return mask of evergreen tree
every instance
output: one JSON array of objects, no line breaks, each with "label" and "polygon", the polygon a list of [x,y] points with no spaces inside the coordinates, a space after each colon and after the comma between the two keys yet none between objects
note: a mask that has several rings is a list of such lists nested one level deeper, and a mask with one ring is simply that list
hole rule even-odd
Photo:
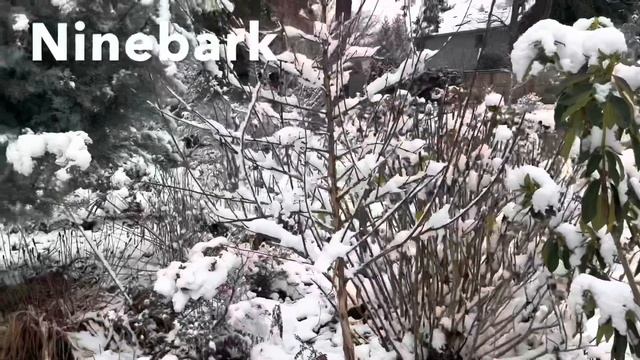
[{"label": "evergreen tree", "polygon": [[395,68],[406,58],[411,50],[410,43],[410,38],[405,25],[404,19],[402,16],[398,16],[391,21],[385,18],[378,31],[375,35],[375,39],[372,43],[373,46],[380,46],[377,55],[384,60],[388,67]]},{"label": "evergreen tree", "polygon": [[628,21],[629,17],[633,12],[634,6],[638,5],[636,0],[554,0],[552,6],[550,17],[564,24],[572,24],[580,18],[590,18],[598,16],[602,16],[610,18],[615,24],[622,24]]},{"label": "evergreen tree", "polygon": [[416,35],[425,35],[437,33],[439,32],[440,18],[441,13],[450,9],[451,8],[448,4],[446,0],[422,0],[423,4],[421,10],[421,15],[418,19],[416,24],[415,31]]}]

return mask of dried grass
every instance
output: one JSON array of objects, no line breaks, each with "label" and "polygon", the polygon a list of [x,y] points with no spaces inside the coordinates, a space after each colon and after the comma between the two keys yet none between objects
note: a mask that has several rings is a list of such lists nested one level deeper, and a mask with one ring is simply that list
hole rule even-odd
[{"label": "dried grass", "polygon": [[54,360],[74,360],[73,348],[64,330],[54,322],[44,320],[45,315],[38,315],[33,308],[27,311],[24,311],[13,314],[10,318],[8,327],[4,335],[0,341],[0,358],[4,359],[23,360],[37,360],[41,359]]},{"label": "dried grass", "polygon": [[25,360],[73,360],[73,345],[66,333],[78,330],[79,324],[76,315],[80,315],[96,308],[103,300],[102,295],[98,289],[93,287],[84,287],[79,284],[70,282],[63,274],[52,272],[30,279],[22,284],[2,289],[3,295],[0,299],[0,309],[8,317],[4,323],[0,320],[0,359]]}]

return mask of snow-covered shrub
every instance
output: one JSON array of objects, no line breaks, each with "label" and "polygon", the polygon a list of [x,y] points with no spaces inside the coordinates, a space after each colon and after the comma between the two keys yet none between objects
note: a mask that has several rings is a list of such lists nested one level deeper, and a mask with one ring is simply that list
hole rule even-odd
[{"label": "snow-covered shrub", "polygon": [[[566,184],[564,191],[547,176],[544,181],[555,186],[545,191],[545,197],[556,205],[566,202],[557,195],[563,193],[580,200],[581,207],[556,216],[548,224],[560,235],[547,238],[543,250],[544,261],[550,271],[556,271],[561,259],[571,281],[569,292],[569,303],[577,313],[578,320],[572,325],[572,335],[586,333],[582,317],[594,317],[594,309],[599,309],[599,326],[595,343],[612,338],[611,358],[626,359],[627,345],[631,354],[638,356],[640,347],[638,332],[638,307],[640,293],[632,266],[633,254],[638,245],[635,239],[640,204],[637,183],[637,165],[640,158],[640,142],[636,110],[638,105],[637,88],[640,77],[640,67],[623,63],[627,46],[624,35],[606,18],[580,19],[571,27],[549,20],[541,21],[529,30],[515,43],[512,55],[514,71],[520,80],[529,75],[534,76],[546,65],[539,59],[544,59],[568,75],[555,107],[555,126],[567,128],[564,143],[558,152],[570,164],[574,160],[580,178]],[[533,195],[546,188],[543,184]]]},{"label": "snow-covered shrub", "polygon": [[55,174],[59,180],[64,181],[70,177],[66,169],[74,166],[78,167],[82,170],[86,170],[89,166],[91,161],[91,155],[88,151],[87,144],[91,144],[91,140],[85,132],[79,131],[80,132],[56,133],[47,133],[37,134],[29,133],[19,136],[15,141],[9,142],[6,151],[6,157],[8,161],[18,173],[27,176],[33,172],[35,164],[34,160],[43,156],[47,153],[55,155],[57,165],[63,168]]},{"label": "snow-covered shrub", "polygon": [[[377,50],[342,40],[340,24],[316,22],[313,35],[285,29],[287,35],[304,38],[319,50],[319,57],[289,51],[279,55],[280,62],[265,65],[293,85],[283,86],[264,79],[245,88],[251,100],[216,112],[234,116],[219,116],[211,109],[206,116],[187,101],[176,121],[199,130],[202,142],[219,147],[200,146],[191,154],[193,163],[207,165],[189,177],[191,191],[201,196],[203,213],[214,223],[226,223],[250,233],[252,251],[273,253],[272,246],[280,246],[283,265],[296,263],[314,276],[297,289],[298,296],[248,296],[230,307],[228,322],[235,329],[263,339],[251,352],[257,358],[294,358],[302,348],[295,335],[322,354],[368,354],[381,345],[385,350],[419,358],[428,356],[495,357],[517,356],[532,351],[553,352],[548,343],[565,341],[556,329],[561,316],[548,312],[556,300],[556,293],[548,290],[550,275],[539,260],[545,239],[554,232],[535,219],[548,220],[568,208],[564,186],[570,180],[550,181],[562,168],[545,149],[546,133],[553,132],[553,113],[534,103],[506,106],[500,95],[491,95],[481,105],[469,105],[461,90],[443,86],[428,100],[410,92],[412,81],[426,71],[432,51],[412,53],[399,66],[371,80],[362,93],[351,97],[343,91],[351,61],[370,58]],[[272,336],[270,328],[278,304],[284,321],[281,336]],[[366,309],[363,323],[348,317],[350,307]],[[362,336],[366,339],[362,346],[353,342]],[[311,311],[300,308],[309,302]],[[507,172],[514,177],[505,182]]]}]

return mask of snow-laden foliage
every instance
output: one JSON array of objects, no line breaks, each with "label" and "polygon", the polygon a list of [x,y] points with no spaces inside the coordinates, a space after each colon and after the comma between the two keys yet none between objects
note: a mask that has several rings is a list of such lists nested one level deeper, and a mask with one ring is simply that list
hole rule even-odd
[{"label": "snow-laden foliage", "polygon": [[91,161],[91,155],[88,151],[87,144],[91,144],[91,140],[85,132],[79,131],[78,132],[58,133],[48,133],[36,134],[30,133],[21,135],[14,141],[9,142],[6,151],[6,157],[8,162],[13,166],[14,170],[23,175],[29,175],[33,172],[35,164],[34,159],[44,156],[47,152],[56,156],[56,164],[62,167],[61,171],[56,173],[60,180],[66,180],[69,176],[65,169],[76,166],[82,170],[86,170],[89,166]]},{"label": "snow-laden foliage", "polygon": [[[305,15],[311,22],[306,32],[288,25],[267,30],[285,37],[275,62],[254,63],[252,76],[240,77],[224,56],[219,62],[199,63],[191,58],[183,64],[157,62],[166,77],[161,84],[165,99],[146,103],[167,126],[166,131],[150,127],[134,135],[153,139],[160,151],[156,157],[138,154],[99,174],[101,189],[77,189],[60,209],[80,240],[49,256],[70,269],[90,250],[127,310],[88,318],[110,329],[104,332],[78,327],[72,333],[78,348],[135,359],[138,349],[151,358],[350,359],[446,359],[623,358],[637,353],[639,339],[636,240],[640,183],[637,167],[636,65],[621,63],[625,48],[617,30],[604,18],[579,21],[572,27],[545,20],[532,28],[514,45],[514,71],[521,80],[554,61],[568,80],[554,109],[530,95],[514,102],[508,93],[473,96],[474,91],[444,84],[426,99],[411,91],[437,50],[412,50],[385,73],[368,73],[361,92],[349,90],[350,78],[376,61],[380,48],[361,40],[359,15],[337,21],[332,8],[311,0]],[[234,8],[230,1],[140,1],[152,13],[151,22],[171,21],[170,29],[193,37],[205,30],[194,19],[212,9],[226,14]],[[52,152],[60,166],[83,165],[73,155],[79,146],[50,145],[49,133],[27,134],[47,143],[36,152],[22,145],[23,137],[7,137],[12,163],[18,171],[35,170],[33,159]],[[55,236],[36,232],[35,250],[56,248]],[[29,244],[26,236],[11,235],[1,251],[12,255],[14,245]],[[152,284],[139,281],[132,289],[123,280],[137,279],[137,271],[154,276]],[[168,152],[178,165],[169,170],[156,165]],[[243,22],[234,18],[228,31],[246,35]],[[15,262],[38,261],[25,250]],[[73,3],[56,1],[61,10]],[[128,239],[115,245],[114,237]]]},{"label": "snow-laden foliage", "polygon": [[[624,36],[607,18],[580,19],[571,28],[549,20],[541,21],[526,32],[515,44],[512,56],[515,71],[519,79],[529,74],[535,76],[543,64],[532,60],[543,53],[547,60],[569,75],[555,107],[556,127],[563,126],[567,129],[564,144],[559,153],[567,162],[573,156],[580,172],[573,183],[567,183],[567,188],[581,203],[580,212],[560,214],[557,210],[551,210],[557,219],[549,223],[560,236],[547,238],[543,250],[543,259],[550,271],[557,270],[561,259],[570,281],[568,304],[578,314],[571,333],[581,335],[586,331],[582,318],[592,318],[598,309],[599,321],[596,343],[613,338],[611,357],[617,359],[627,358],[627,352],[637,357],[639,349],[638,324],[640,293],[634,277],[638,273],[636,261],[632,255],[638,245],[636,241],[638,210],[637,168],[640,151],[638,136],[636,83],[638,74],[635,66],[622,63],[627,47]],[[553,209],[563,202],[557,195],[563,191],[545,174],[543,181],[541,175],[532,176],[525,180],[524,188],[531,188],[525,200],[536,206],[535,196],[542,191],[552,196],[553,204],[543,204]],[[573,150],[575,144],[579,144],[578,152]]]},{"label": "snow-laden foliage", "polygon": [[[584,255],[600,256],[611,266],[618,261],[606,233],[589,242],[575,221],[580,215],[580,184],[575,182],[581,171],[580,149],[566,144],[567,161],[556,156],[554,112],[541,105],[525,101],[507,107],[501,95],[490,93],[482,104],[472,105],[457,88],[445,88],[434,103],[403,90],[415,75],[426,69],[431,51],[414,52],[398,68],[371,80],[363,94],[347,95],[340,85],[348,76],[353,54],[368,56],[376,50],[355,48],[339,33],[348,25],[316,23],[313,35],[290,29],[285,31],[321,49],[314,58],[288,50],[279,55],[283,62],[266,65],[269,71],[277,71],[289,87],[264,80],[250,87],[250,99],[231,123],[190,111],[189,119],[175,119],[209,132],[225,156],[216,156],[216,165],[228,170],[224,178],[195,179],[205,190],[202,197],[211,204],[205,214],[214,222],[224,222],[247,230],[258,250],[265,242],[296,254],[300,261],[329,276],[335,292],[327,298],[334,304],[345,358],[353,354],[357,329],[347,315],[349,309],[365,304],[369,327],[386,349],[408,357],[425,358],[428,354],[469,358],[533,357],[558,351],[580,357],[595,337],[585,333],[575,311],[577,299],[567,303],[566,292],[587,290],[570,286],[569,274],[584,265]],[[254,348],[254,356],[293,358],[298,348],[278,341]],[[207,153],[199,153],[193,161],[207,163]]]}]

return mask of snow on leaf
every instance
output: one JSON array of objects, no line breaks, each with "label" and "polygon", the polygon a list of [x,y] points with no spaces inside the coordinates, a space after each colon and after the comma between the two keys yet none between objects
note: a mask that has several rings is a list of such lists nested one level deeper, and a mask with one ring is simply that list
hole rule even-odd
[{"label": "snow on leaf", "polygon": [[515,42],[511,56],[514,73],[519,81],[523,80],[534,59],[542,52],[549,58],[558,57],[558,66],[565,72],[576,73],[585,65],[595,65],[601,54],[609,55],[616,54],[622,54],[628,50],[623,32],[611,27],[603,27],[592,30],[586,30],[583,23],[579,22],[572,26],[568,26],[551,19],[547,19],[538,22],[530,28]]},{"label": "snow on leaf", "polygon": [[582,313],[582,308],[585,303],[584,297],[585,292],[589,292],[597,304],[600,312],[600,322],[601,324],[610,319],[613,326],[622,334],[626,334],[627,330],[627,311],[635,312],[636,316],[640,315],[640,308],[634,301],[632,292],[630,286],[624,282],[602,280],[587,274],[579,274],[572,281],[568,299],[568,303],[579,313]]}]

